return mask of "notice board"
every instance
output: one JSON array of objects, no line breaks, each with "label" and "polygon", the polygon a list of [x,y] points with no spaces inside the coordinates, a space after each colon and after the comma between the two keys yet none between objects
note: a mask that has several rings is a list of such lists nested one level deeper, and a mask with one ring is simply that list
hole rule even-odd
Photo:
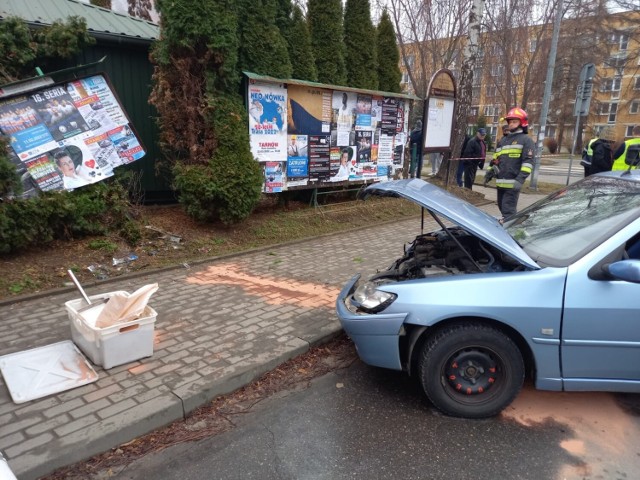
[{"label": "notice board", "polygon": [[71,190],[112,177],[114,168],[137,161],[145,155],[145,150],[128,117],[105,74],[97,74],[61,83],[51,84],[0,99],[0,132],[8,142],[10,158],[22,180],[24,192],[21,197],[35,196],[42,191]]}]

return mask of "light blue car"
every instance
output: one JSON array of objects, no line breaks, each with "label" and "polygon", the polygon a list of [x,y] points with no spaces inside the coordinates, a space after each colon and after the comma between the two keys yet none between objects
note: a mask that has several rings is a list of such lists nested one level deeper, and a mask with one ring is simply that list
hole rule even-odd
[{"label": "light blue car", "polygon": [[538,389],[561,391],[595,390],[640,393],[640,205],[640,170],[593,175],[554,193],[514,215],[501,225],[495,218],[438,187],[418,179],[374,183],[364,191],[364,197],[372,195],[400,197],[417,202],[437,220],[442,229],[419,236],[406,248],[403,256],[386,269],[363,281],[357,275],[343,288],[337,301],[337,312],[342,325],[355,344],[360,358],[369,365],[405,371],[417,376],[431,402],[445,414],[470,418],[492,417],[509,405],[520,391],[526,373],[530,374]]}]

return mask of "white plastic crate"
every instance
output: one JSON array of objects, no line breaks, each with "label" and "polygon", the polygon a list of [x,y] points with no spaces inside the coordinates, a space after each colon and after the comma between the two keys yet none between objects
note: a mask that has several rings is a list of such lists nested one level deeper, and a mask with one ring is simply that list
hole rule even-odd
[{"label": "white plastic crate", "polygon": [[[89,322],[92,316],[90,311],[78,312],[87,305],[85,299],[76,299],[65,303],[68,312],[71,328],[72,340],[93,363],[107,369],[153,355],[154,326],[157,315],[156,311],[147,305],[142,315],[135,320],[104,328],[97,328]],[[127,292],[118,291],[102,294],[89,297],[92,303],[111,296],[117,293],[128,295]],[[97,315],[93,314],[94,320]]]}]

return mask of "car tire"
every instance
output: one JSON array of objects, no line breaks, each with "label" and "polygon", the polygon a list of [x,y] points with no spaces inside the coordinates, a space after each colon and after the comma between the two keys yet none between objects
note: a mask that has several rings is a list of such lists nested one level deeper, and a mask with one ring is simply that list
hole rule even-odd
[{"label": "car tire", "polygon": [[509,405],[520,391],[524,381],[524,364],[521,352],[513,341],[501,331],[490,326],[474,322],[451,325],[441,329],[426,341],[422,349],[419,366],[420,381],[426,394],[436,408],[448,415],[467,418],[484,418],[496,415]]}]

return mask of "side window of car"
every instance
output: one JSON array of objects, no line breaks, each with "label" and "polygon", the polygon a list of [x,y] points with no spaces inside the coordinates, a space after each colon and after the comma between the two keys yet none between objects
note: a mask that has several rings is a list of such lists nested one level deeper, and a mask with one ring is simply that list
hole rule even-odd
[{"label": "side window of car", "polygon": [[629,240],[626,244],[626,251],[628,258],[633,259],[640,259],[640,234],[637,234]]}]

